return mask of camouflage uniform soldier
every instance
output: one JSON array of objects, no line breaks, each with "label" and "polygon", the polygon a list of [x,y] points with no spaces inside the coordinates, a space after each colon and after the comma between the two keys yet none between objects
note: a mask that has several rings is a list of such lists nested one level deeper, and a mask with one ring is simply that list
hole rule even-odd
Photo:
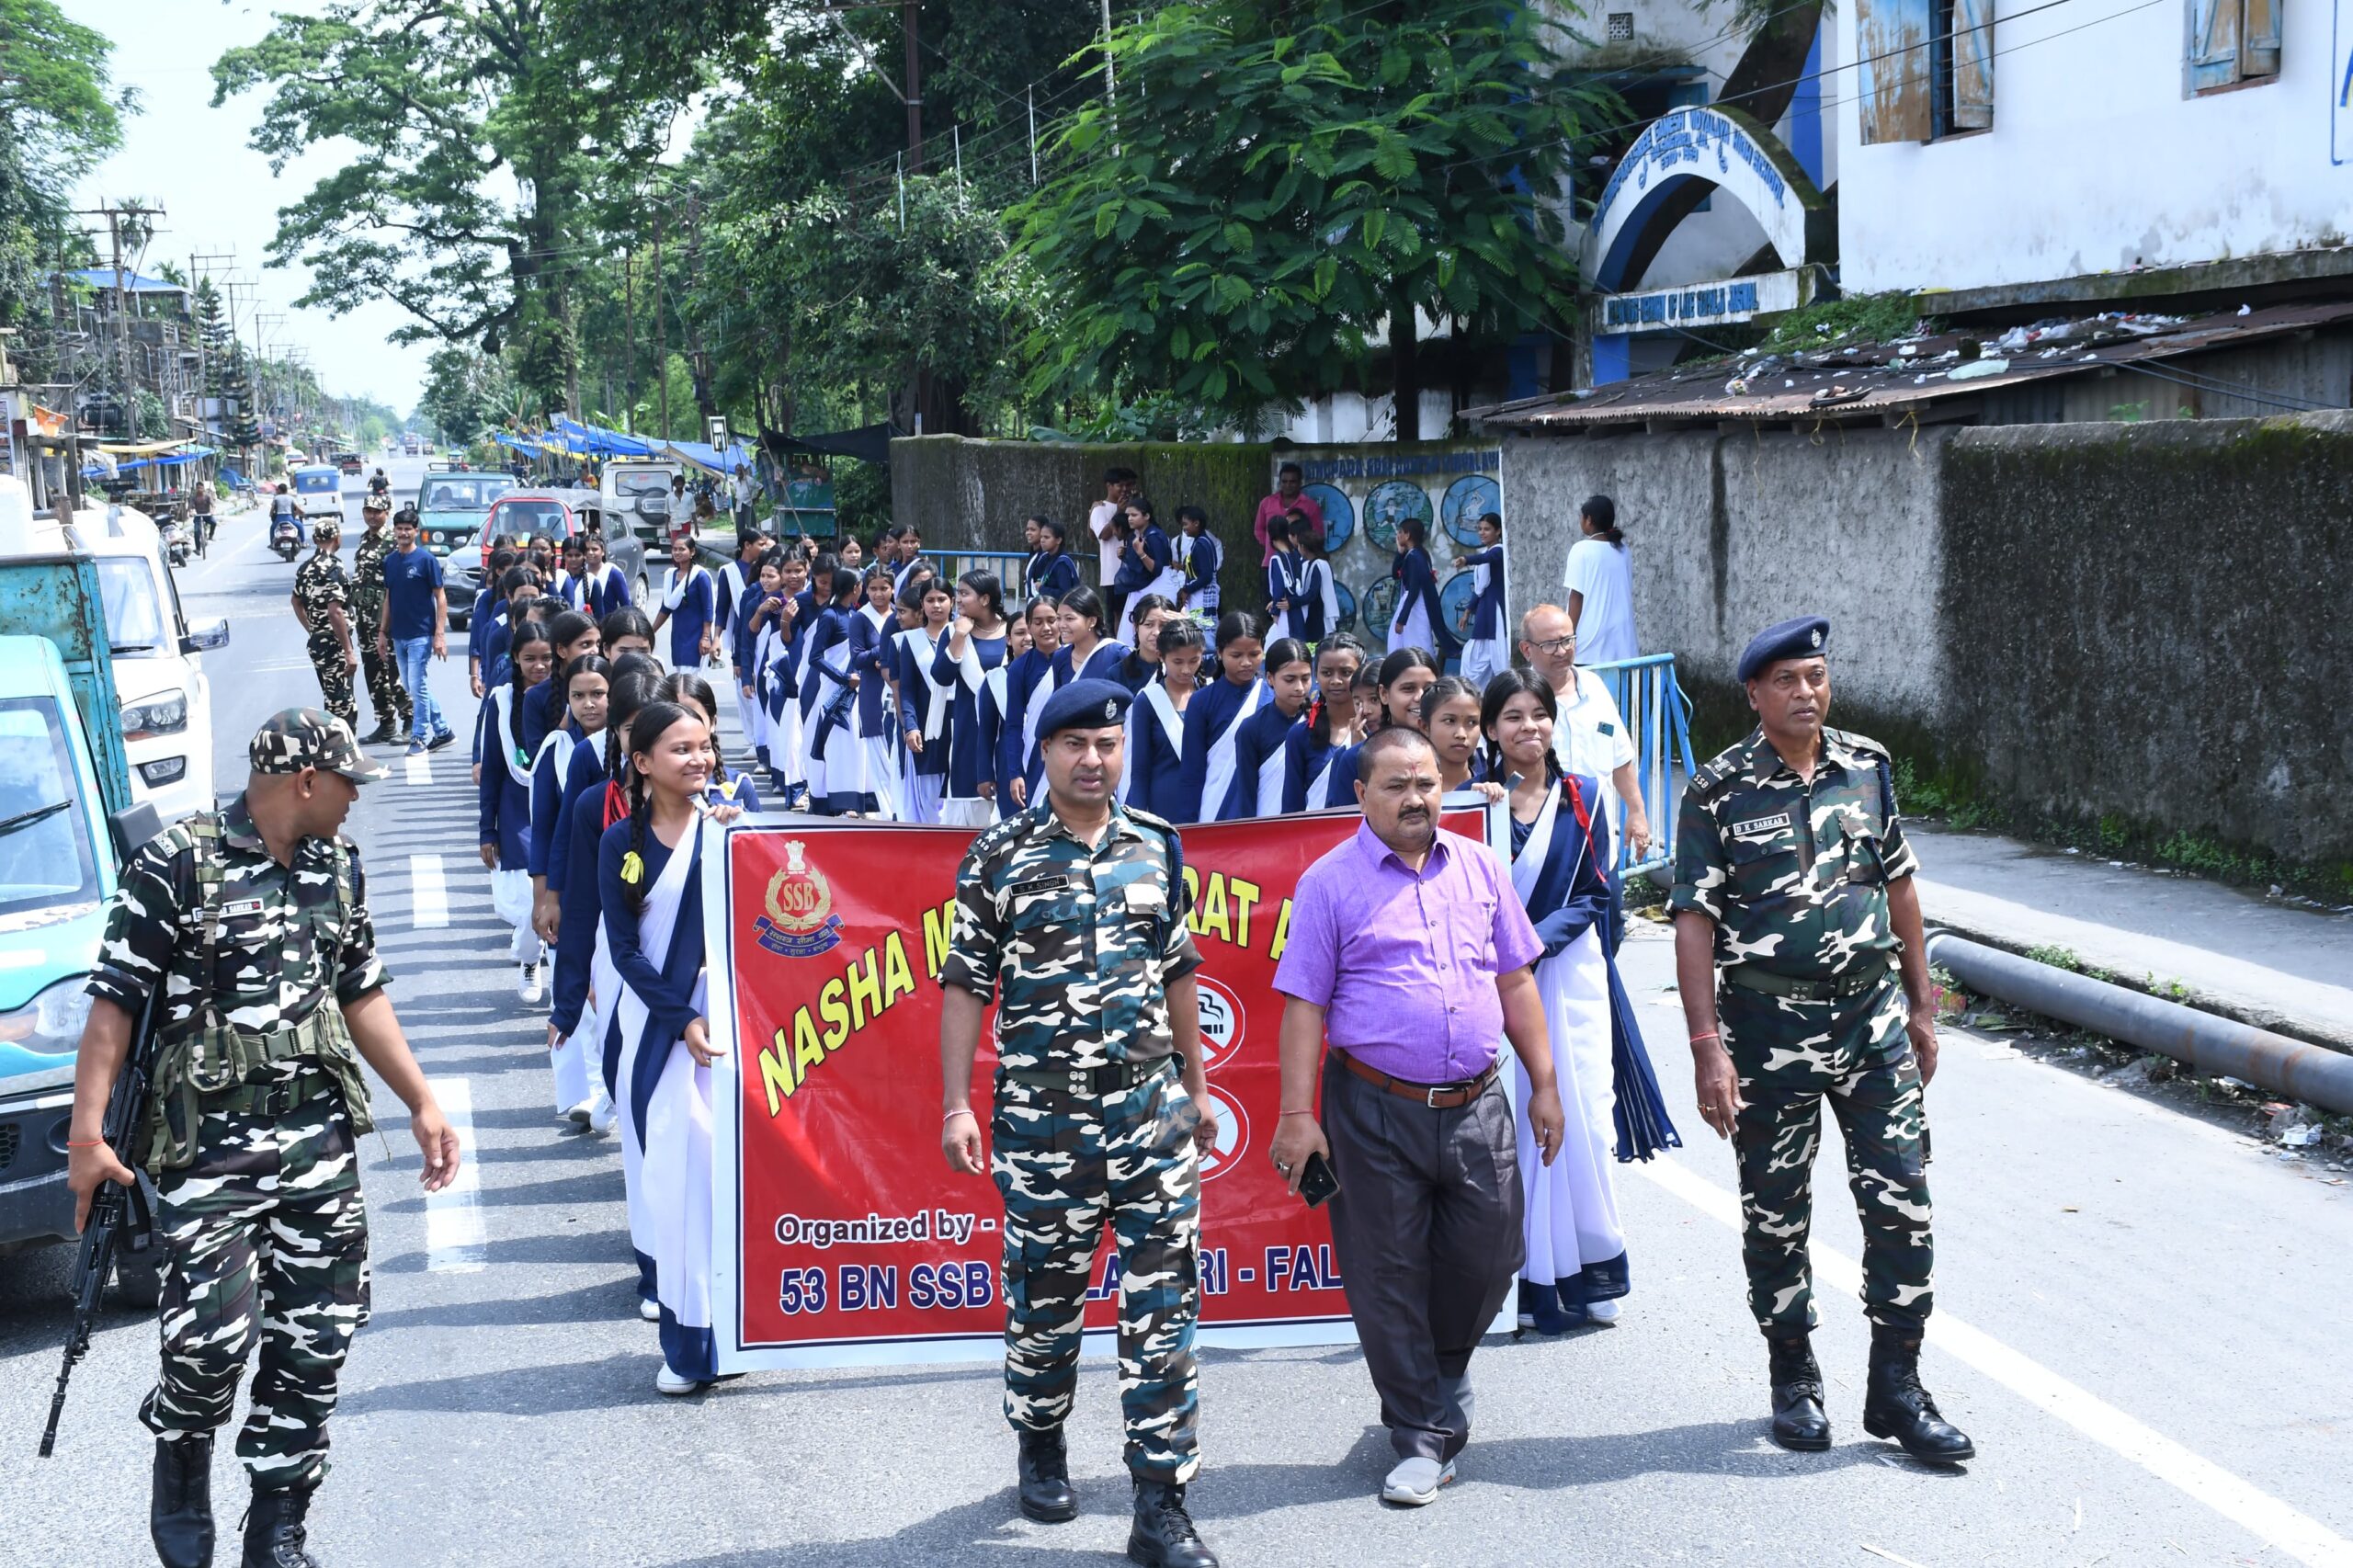
[{"label": "camouflage uniform soldier", "polygon": [[1199,1306],[1199,1151],[1214,1145],[1216,1123],[1205,1108],[1196,983],[1178,836],[1164,821],[1116,804],[1128,690],[1110,682],[1089,679],[1064,687],[1043,707],[1038,730],[1049,797],[979,835],[960,869],[951,945],[943,966],[944,1149],[954,1170],[981,1172],[980,1130],[967,1099],[983,1013],[993,994],[1000,997],[990,1170],[1005,1201],[1006,1415],[1019,1437],[1019,1508],[1030,1518],[1058,1523],[1076,1517],[1062,1428],[1073,1403],[1085,1305],[1098,1239],[1108,1219],[1121,1261],[1118,1358],[1135,1509],[1128,1555],[1154,1568],[1215,1568],[1184,1506],[1185,1487],[1198,1469],[1194,1335]]},{"label": "camouflage uniform soldier", "polygon": [[340,527],[333,518],[314,522],[312,530],[317,551],[298,569],[290,597],[295,615],[307,634],[307,651],[318,676],[326,710],[357,733],[358,718],[352,677],[357,666],[349,614],[350,585],[338,559]]},{"label": "camouflage uniform soldier", "polygon": [[[131,1182],[130,1161],[153,1178],[163,1278],[161,1374],[140,1415],[157,1438],[150,1530],[165,1568],[209,1564],[214,1538],[209,1485],[213,1431],[229,1418],[251,1345],[261,1340],[250,1414],[237,1442],[255,1490],[243,1537],[244,1568],[303,1568],[307,1503],[324,1472],[339,1367],[368,1310],[367,1226],[358,1176],[357,1138],[371,1129],[362,1056],[409,1108],[430,1191],[455,1176],[459,1148],[407,1047],[386,996],[357,851],[338,832],[362,780],[381,778],[341,722],[313,709],[290,709],[267,721],[253,739],[247,790],[222,812],[199,813],[145,845],[129,862],[109,913],[78,1060],[68,1169],[82,1220],[101,1181]],[[131,1149],[111,1150],[101,1138],[105,1106],[130,1045],[136,1014],[160,983],[153,1087]]]},{"label": "camouflage uniform soldier", "polygon": [[1678,982],[1691,1034],[1700,1115],[1735,1147],[1742,1196],[1744,1252],[1752,1311],[1768,1342],[1775,1441],[1795,1450],[1824,1450],[1831,1441],[1820,1372],[1809,1346],[1815,1318],[1807,1255],[1813,1168],[1824,1096],[1841,1125],[1864,1242],[1864,1303],[1873,1332],[1863,1426],[1923,1460],[1949,1463],[1974,1457],[1971,1440],[1942,1419],[1917,1375],[1918,1348],[1931,1305],[1932,1244],[1922,1090],[1936,1070],[1937,1040],[1911,850],[1901,830],[1886,750],[1867,737],[1824,727],[1829,703],[1826,619],[1805,617],[1770,627],[1749,644],[1737,668],[1761,727],[1693,774],[1680,808],[1675,890]]},{"label": "camouflage uniform soldier", "polygon": [[361,663],[371,708],[379,722],[362,744],[373,744],[404,740],[412,720],[413,700],[398,678],[394,662],[379,652],[379,636],[386,612],[384,562],[393,548],[389,497],[370,494],[363,507],[364,533],[355,555],[351,603]]}]

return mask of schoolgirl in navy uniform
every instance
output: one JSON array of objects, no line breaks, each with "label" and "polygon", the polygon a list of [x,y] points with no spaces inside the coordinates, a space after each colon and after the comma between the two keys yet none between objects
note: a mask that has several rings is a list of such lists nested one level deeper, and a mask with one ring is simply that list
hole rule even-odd
[{"label": "schoolgirl in navy uniform", "polygon": [[1264,621],[1247,611],[1234,611],[1222,617],[1215,634],[1216,672],[1186,711],[1185,788],[1179,801],[1185,814],[1173,820],[1182,823],[1221,821],[1247,814],[1256,799],[1256,772],[1245,777],[1237,766],[1238,730],[1268,700],[1269,693],[1258,676],[1264,651]]},{"label": "schoolgirl in navy uniform", "polygon": [[1030,601],[1019,618],[1029,636],[1027,649],[1010,653],[1002,687],[1003,703],[994,756],[995,777],[995,797],[1000,816],[1008,816],[1026,807],[1029,767],[1035,754],[1034,715],[1052,690],[1054,659],[1062,642],[1060,611],[1057,602],[1042,598]]},{"label": "schoolgirl in navy uniform", "polygon": [[1353,696],[1353,686],[1366,665],[1367,651],[1359,641],[1348,633],[1336,633],[1315,650],[1316,689],[1309,709],[1286,736],[1280,811],[1287,814],[1324,808],[1329,801],[1333,763],[1337,754],[1348,753],[1363,733]]},{"label": "schoolgirl in navy uniform", "polygon": [[1207,650],[1199,625],[1185,618],[1173,618],[1161,627],[1161,676],[1143,689],[1128,712],[1128,763],[1122,773],[1121,800],[1170,822],[1183,822],[1190,810],[1184,770],[1187,749],[1193,737],[1188,710],[1202,700],[1197,682]]},{"label": "schoolgirl in navy uniform", "polygon": [[1233,745],[1234,785],[1230,796],[1232,809],[1214,820],[1279,815],[1283,809],[1288,737],[1302,721],[1315,676],[1306,644],[1286,637],[1267,645],[1261,679],[1268,694],[1265,702],[1237,727]]}]

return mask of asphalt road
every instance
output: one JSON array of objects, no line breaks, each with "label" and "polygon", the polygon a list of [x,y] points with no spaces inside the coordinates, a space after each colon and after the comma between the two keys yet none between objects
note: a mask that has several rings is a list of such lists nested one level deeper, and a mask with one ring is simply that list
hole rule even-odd
[{"label": "asphalt road", "polygon": [[[1635,1288],[1620,1325],[1555,1340],[1494,1340],[1474,1365],[1482,1421],[1456,1485],[1427,1510],[1387,1511],[1373,1497],[1389,1456],[1358,1356],[1337,1349],[1208,1353],[1203,1369],[1204,1471],[1192,1498],[1208,1538],[1232,1564],[1448,1563],[2076,1565],[2342,1563],[2353,1559],[2353,1362],[2344,1342],[2353,1213],[2343,1176],[1955,1029],[1931,1095],[1939,1267],[1927,1380],[1984,1456],[1961,1473],[1926,1471],[1859,1430],[1866,1329],[1838,1259],[1824,1260],[1823,1352],[1838,1443],[1825,1455],[1787,1455],[1764,1440],[1764,1353],[1744,1308],[1728,1158],[1694,1113],[1664,937],[1638,922],[1625,970],[1676,1117],[1694,1146],[1620,1177]],[[473,845],[462,751],[433,756],[429,781],[370,786],[353,819],[403,1020],[446,1100],[470,1105],[478,1221],[427,1220],[399,1108],[367,1147],[376,1311],[350,1361],[313,1545],[336,1568],[569,1563],[681,1567],[1121,1560],[1126,1505],[1109,1364],[1088,1364],[1072,1436],[1084,1516],[1059,1528],[1018,1521],[993,1365],[753,1375],[684,1403],[655,1395],[654,1334],[633,1315],[617,1149],[555,1126],[539,1025],[517,998]],[[65,1321],[63,1253],[0,1264],[0,1561],[99,1565],[142,1563],[149,1442],[133,1412],[153,1371],[154,1328],[136,1314],[110,1316],[77,1377],[56,1460],[32,1458]],[[224,550],[183,575],[191,615],[229,614],[235,641],[213,660],[224,781],[243,773],[235,738],[275,708],[316,696],[284,597],[292,574],[232,518]],[[1858,1256],[1833,1135],[1824,1153],[1816,1257]],[[243,1485],[224,1448],[216,1469],[225,1524],[236,1520]],[[461,660],[435,671],[442,699],[465,719]],[[434,918],[434,856],[448,915]]]}]

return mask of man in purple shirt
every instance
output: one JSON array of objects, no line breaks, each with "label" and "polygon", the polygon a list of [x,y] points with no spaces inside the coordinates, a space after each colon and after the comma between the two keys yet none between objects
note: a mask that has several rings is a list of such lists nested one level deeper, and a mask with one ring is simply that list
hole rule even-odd
[{"label": "man in purple shirt", "polygon": [[[1395,727],[1377,733],[1359,753],[1357,791],[1366,819],[1354,837],[1326,854],[1301,878],[1274,985],[1287,999],[1279,1037],[1282,1108],[1272,1159],[1294,1191],[1309,1157],[1324,1155],[1340,1187],[1331,1204],[1334,1239],[1351,1312],[1399,1461],[1383,1483],[1383,1500],[1410,1506],[1429,1503],[1452,1475],[1472,1423],[1468,1359],[1502,1304],[1523,1256],[1515,1121],[1498,1074],[1498,1036],[1507,1036],[1532,1085],[1527,1113],[1546,1165],[1557,1153],[1563,1123],[1541,1002],[1529,968],[1543,950],[1499,862],[1484,845],[1438,827],[1441,789],[1436,754],[1420,733]],[[1319,1057],[1323,1058],[1320,1125],[1313,1104]]]}]

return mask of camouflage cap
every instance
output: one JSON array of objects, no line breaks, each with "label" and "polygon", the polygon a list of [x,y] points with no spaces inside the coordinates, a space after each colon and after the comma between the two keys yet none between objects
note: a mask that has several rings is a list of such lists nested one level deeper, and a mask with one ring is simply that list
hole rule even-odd
[{"label": "camouflage cap", "polygon": [[371,493],[363,500],[363,513],[381,513],[390,511],[392,504],[389,495]]},{"label": "camouflage cap", "polygon": [[367,759],[350,728],[339,719],[315,708],[297,707],[284,710],[264,722],[252,739],[249,753],[251,766],[256,773],[290,776],[309,767],[334,772],[358,783],[385,778],[387,770]]},{"label": "camouflage cap", "polygon": [[322,517],[313,521],[311,530],[314,540],[331,536],[340,539],[341,523],[332,517]]}]

